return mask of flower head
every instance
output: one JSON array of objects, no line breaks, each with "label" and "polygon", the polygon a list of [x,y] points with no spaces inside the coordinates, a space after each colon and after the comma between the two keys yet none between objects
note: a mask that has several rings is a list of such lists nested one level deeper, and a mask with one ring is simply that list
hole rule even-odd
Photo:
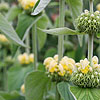
[{"label": "flower head", "polygon": [[87,10],[85,10],[84,13],[81,14],[76,20],[76,24],[78,31],[83,32],[89,34],[95,34],[93,33],[97,34],[95,33],[100,33],[100,12],[98,11],[96,11],[92,13]]},{"label": "flower head", "polygon": [[27,10],[33,8],[38,0],[18,0],[21,5],[23,8],[23,9]]},{"label": "flower head", "polygon": [[66,57],[68,56],[63,57],[59,63],[58,65],[58,55],[53,56],[55,57],[49,57],[44,60],[44,64],[48,73],[51,75],[49,76],[55,77],[53,76],[61,77],[65,78],[65,76],[67,81],[69,79],[68,76],[69,78],[74,70],[75,65],[75,61],[71,58]]},{"label": "flower head", "polygon": [[20,64],[29,64],[34,62],[34,55],[32,54],[29,55],[26,53],[22,54],[21,53],[18,57],[18,62],[19,60]]},{"label": "flower head", "polygon": [[100,69],[100,64],[98,64],[98,57],[96,56],[95,55],[92,59],[92,66],[90,66],[90,63],[86,57],[84,60],[80,60],[80,62],[75,64],[77,69],[77,71],[73,72],[71,79],[74,84],[78,86],[87,88],[88,87],[94,88],[95,87],[99,87],[100,81],[100,75],[99,77]]}]

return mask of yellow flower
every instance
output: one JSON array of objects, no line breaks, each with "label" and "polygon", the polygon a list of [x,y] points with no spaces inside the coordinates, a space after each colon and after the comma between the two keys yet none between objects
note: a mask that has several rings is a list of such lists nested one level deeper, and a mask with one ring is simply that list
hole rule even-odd
[{"label": "yellow flower", "polygon": [[81,72],[85,74],[87,74],[89,70],[90,65],[89,67],[89,65],[87,66],[83,69],[81,69]]},{"label": "yellow flower", "polygon": [[58,63],[58,55],[55,55],[54,57],[54,61],[55,59]]},{"label": "yellow flower", "polygon": [[26,10],[27,10],[34,7],[36,3],[38,0],[18,0],[22,7]]},{"label": "yellow flower", "polygon": [[24,83],[21,87],[21,91],[24,95],[25,91],[25,88]]},{"label": "yellow flower", "polygon": [[34,62],[34,54],[30,54],[29,57],[29,62],[32,63]]},{"label": "yellow flower", "polygon": [[0,42],[9,42],[5,35],[1,34],[0,35]]},{"label": "yellow flower", "polygon": [[29,64],[29,58],[27,53],[25,53],[18,56],[19,63],[20,62],[22,64]]},{"label": "yellow flower", "polygon": [[60,63],[66,71],[70,71],[75,70],[75,61],[71,58],[69,58],[65,56],[66,57],[63,57],[61,61],[60,62]]},{"label": "yellow flower", "polygon": [[96,8],[97,8],[98,11],[100,11],[100,3],[99,3]]},{"label": "yellow flower", "polygon": [[49,72],[53,73],[53,72],[57,71],[57,66],[58,68],[57,62],[54,60],[53,59],[50,63],[49,68]]},{"label": "yellow flower", "polygon": [[84,60],[80,60],[80,63],[77,63],[76,65],[78,68],[78,70],[85,74],[87,74],[89,70],[90,67],[89,64],[90,63],[86,57]]},{"label": "yellow flower", "polygon": [[59,68],[59,72],[57,73],[61,76],[64,76],[65,75],[65,71],[62,65],[60,63],[58,67]]},{"label": "yellow flower", "polygon": [[98,57],[96,56],[95,55],[92,59],[93,66],[94,64],[98,64]]},{"label": "yellow flower", "polygon": [[64,76],[65,75],[65,71],[64,70],[62,74],[62,72],[58,72],[58,73],[60,76]]},{"label": "yellow flower", "polygon": [[52,57],[49,57],[45,59],[43,64],[47,67],[45,68],[48,68],[50,64],[51,61],[54,60]]}]

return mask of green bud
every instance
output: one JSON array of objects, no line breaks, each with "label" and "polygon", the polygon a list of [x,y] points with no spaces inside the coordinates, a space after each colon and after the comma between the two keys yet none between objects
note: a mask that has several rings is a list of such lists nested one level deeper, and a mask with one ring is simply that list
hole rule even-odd
[{"label": "green bud", "polygon": [[1,3],[0,4],[0,12],[5,11],[5,12],[9,10],[9,6],[8,3],[3,3],[5,2]]},{"label": "green bud", "polygon": [[80,15],[76,20],[77,29],[81,32],[84,32],[88,34],[91,34],[96,33],[94,34],[99,33],[100,33],[100,13],[97,11],[93,13],[91,13],[87,10],[85,10],[85,12]]}]

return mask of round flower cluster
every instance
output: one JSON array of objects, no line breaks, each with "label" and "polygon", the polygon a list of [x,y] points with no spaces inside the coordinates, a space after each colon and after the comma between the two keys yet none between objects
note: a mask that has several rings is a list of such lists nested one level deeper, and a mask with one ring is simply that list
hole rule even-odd
[{"label": "round flower cluster", "polygon": [[94,11],[96,12],[92,13],[87,10],[85,10],[84,13],[81,14],[76,20],[77,29],[81,32],[84,32],[88,34],[92,34],[95,33],[93,34],[100,33],[100,15],[99,11]]},{"label": "round flower cluster", "polygon": [[76,63],[75,66],[76,64],[77,71],[74,71],[71,78],[72,82],[76,85],[82,87],[86,87],[84,88],[88,87],[92,88],[99,87],[100,85],[100,64],[98,64],[98,59],[95,55],[92,59],[92,66],[90,66],[90,63],[86,57],[84,60],[80,60],[80,63]]},{"label": "round flower cluster", "polygon": [[18,57],[18,62],[19,60],[20,64],[29,64],[34,62],[34,55],[32,54],[29,55],[26,53],[22,54],[21,53]]},{"label": "round flower cluster", "polygon": [[33,8],[38,0],[18,0],[24,10],[28,10]]},{"label": "round flower cluster", "polygon": [[5,11],[5,12],[9,10],[9,6],[8,3],[3,2],[1,3],[0,4],[0,12]]},{"label": "round flower cluster", "polygon": [[61,80],[65,81],[69,81],[70,77],[71,77],[72,73],[75,69],[75,61],[71,58],[66,57],[68,56],[63,57],[59,63],[58,65],[58,55],[53,56],[55,57],[49,57],[44,60],[44,64],[47,71],[48,77],[49,77],[53,80],[51,81],[63,81]]},{"label": "round flower cluster", "polygon": [[0,43],[3,44],[9,44],[9,40],[7,39],[5,35],[1,34],[0,35]]}]

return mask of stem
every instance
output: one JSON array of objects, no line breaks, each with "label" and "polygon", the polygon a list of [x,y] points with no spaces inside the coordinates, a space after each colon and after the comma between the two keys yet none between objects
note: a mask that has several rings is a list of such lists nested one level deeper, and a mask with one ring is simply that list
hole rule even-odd
[{"label": "stem", "polygon": [[[59,3],[59,14],[60,12],[59,21],[59,27],[64,27],[64,23],[65,11],[64,12],[65,8],[64,10],[65,6],[65,0],[60,0]],[[64,49],[63,45],[64,39],[64,35],[59,35],[58,38],[58,53],[59,57],[58,60],[59,58],[58,62],[59,64],[59,62],[63,56],[63,49]]]},{"label": "stem", "polygon": [[[93,50],[93,44],[94,34],[89,34],[88,39],[88,59],[90,62],[91,67],[92,66],[92,62]],[[93,13],[93,0],[90,0],[90,12]]]},{"label": "stem", "polygon": [[94,35],[89,35],[88,42],[88,60],[90,61],[90,65],[92,65],[92,61],[93,51],[93,41]]},{"label": "stem", "polygon": [[33,47],[34,59],[34,68],[36,71],[37,67],[37,28],[36,24],[35,24],[32,29],[32,39]]},{"label": "stem", "polygon": [[[4,77],[4,89],[6,91],[8,90],[8,84],[7,81],[8,81],[8,76],[7,76],[7,67],[6,64],[4,64],[4,68],[3,68],[3,77]],[[6,50],[4,49],[4,55],[3,55],[3,58],[5,60],[7,52],[6,52]],[[5,62],[4,62],[5,63]]]},{"label": "stem", "polygon": [[56,93],[55,100],[60,100],[60,95],[57,88],[57,83],[56,86]]},{"label": "stem", "polygon": [[30,40],[29,33],[26,38],[26,44],[27,46],[26,51],[29,55],[30,51],[29,48],[28,48],[30,44]]}]

